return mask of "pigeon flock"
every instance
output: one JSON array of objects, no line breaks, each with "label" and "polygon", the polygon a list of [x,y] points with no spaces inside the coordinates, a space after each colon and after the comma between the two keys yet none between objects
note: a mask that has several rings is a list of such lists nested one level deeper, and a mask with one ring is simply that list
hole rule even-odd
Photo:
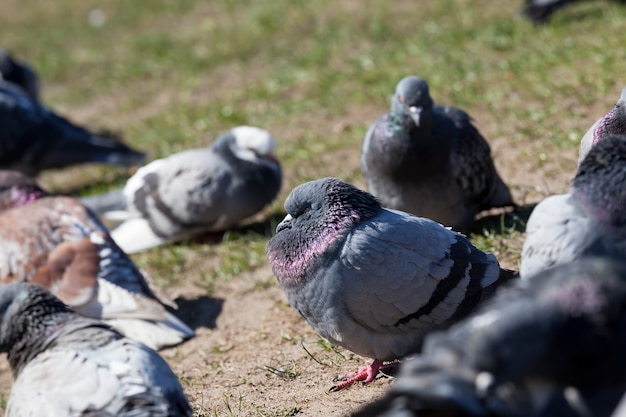
[{"label": "pigeon flock", "polygon": [[[478,215],[492,209],[517,210],[517,204],[492,159],[491,147],[464,110],[434,103],[427,81],[412,74],[397,81],[389,110],[371,124],[361,142],[361,169],[368,191],[333,177],[314,179],[293,188],[284,202],[285,216],[265,246],[272,271],[290,304],[321,337],[371,361],[369,365],[336,377],[330,393],[370,383],[385,369],[399,369],[385,396],[353,413],[354,417],[462,416],[483,417],[626,416],[626,149],[626,86],[614,107],[592,125],[581,139],[577,171],[566,194],[550,196],[538,203],[528,219],[519,271],[503,268],[494,254],[478,250],[467,237]],[[284,174],[275,154],[276,141],[266,129],[236,125],[207,147],[187,150],[144,164],[147,155],[122,143],[116,135],[78,126],[42,104],[38,75],[27,63],[0,48],[0,352],[5,352],[14,378],[5,416],[192,416],[192,410],[179,380],[157,351],[176,346],[195,336],[194,330],[177,316],[176,308],[128,255],[161,246],[209,236],[218,243],[223,234],[263,211],[279,196]],[[138,168],[121,189],[79,198],[47,193],[35,179],[42,171],[93,162]],[[536,23],[546,22],[555,11],[574,0],[527,0],[522,12]]]}]

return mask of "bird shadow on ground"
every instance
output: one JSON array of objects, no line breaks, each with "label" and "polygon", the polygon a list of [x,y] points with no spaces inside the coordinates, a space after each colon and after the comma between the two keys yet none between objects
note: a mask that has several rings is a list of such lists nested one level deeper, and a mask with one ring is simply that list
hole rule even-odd
[{"label": "bird shadow on ground", "polygon": [[178,307],[176,311],[176,316],[189,326],[195,329],[202,327],[212,329],[216,329],[216,321],[222,311],[224,299],[205,296],[200,296],[193,299],[177,298],[174,301]]},{"label": "bird shadow on ground", "polygon": [[533,203],[527,205],[517,206],[514,210],[500,211],[496,213],[486,214],[475,221],[471,231],[473,233],[482,234],[486,233],[499,235],[514,232],[525,232],[528,219],[537,204]]}]

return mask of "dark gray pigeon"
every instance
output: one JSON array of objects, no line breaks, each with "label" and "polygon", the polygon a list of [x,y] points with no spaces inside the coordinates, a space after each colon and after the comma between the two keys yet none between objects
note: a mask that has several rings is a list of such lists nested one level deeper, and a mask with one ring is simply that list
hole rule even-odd
[{"label": "dark gray pigeon", "polygon": [[566,6],[580,1],[582,0],[525,0],[525,3],[522,9],[522,14],[532,22],[536,24],[543,24],[548,22],[554,13]]},{"label": "dark gray pigeon", "polygon": [[6,409],[5,417],[50,416],[137,416],[166,417],[191,416],[192,411],[176,376],[165,361],[154,351],[140,343],[124,337],[102,322],[82,317],[68,309],[62,302],[41,287],[25,283],[13,283],[0,287],[0,351],[8,353],[8,359],[15,379]]},{"label": "dark gray pigeon", "polygon": [[626,135],[626,86],[622,91],[620,97],[614,107],[602,117],[595,122],[588,130],[582,138],[579,150],[579,165],[592,147],[600,141],[604,137],[611,135]]},{"label": "dark gray pigeon", "polygon": [[571,262],[588,255],[611,256],[626,259],[626,181],[626,136],[609,136],[604,138],[593,147],[582,162],[567,194],[550,196],[539,203],[530,215],[526,228],[526,237],[522,251],[520,273],[523,278],[559,264]]},{"label": "dark gray pigeon", "polygon": [[498,174],[491,158],[490,146],[473,125],[469,116],[463,111],[454,107],[434,105],[427,83],[419,77],[409,76],[399,82],[391,102],[391,109],[371,126],[365,136],[362,148],[361,167],[370,192],[381,200],[384,206],[435,220],[458,231],[468,232],[476,214],[487,209],[514,205],[510,192]]},{"label": "dark gray pigeon", "polygon": [[131,149],[112,135],[94,133],[74,124],[38,103],[17,86],[0,79],[0,168],[18,170],[33,176],[46,169],[62,168],[67,166],[89,162],[127,166],[138,165],[144,161],[146,154]]},{"label": "dark gray pigeon", "polygon": [[2,48],[0,48],[0,78],[6,81],[16,85],[22,89],[25,93],[29,95],[32,100],[36,102],[40,102],[40,92],[39,79],[35,71],[25,62],[12,56],[9,52]]},{"label": "dark gray pigeon", "polygon": [[372,364],[353,373],[340,376],[341,382],[333,390],[340,389],[362,379],[366,383],[373,380],[383,362],[396,359],[418,351],[425,335],[430,331],[446,327],[466,315],[502,283],[516,276],[512,271],[501,269],[495,257],[477,249],[463,236],[431,220],[384,208],[373,196],[335,178],[325,178],[297,186],[284,203],[288,214],[277,227],[276,234],[267,244],[268,257],[274,272],[290,303],[323,337],[360,355],[375,359]]},{"label": "dark gray pigeon", "polygon": [[231,228],[246,218],[258,213],[276,197],[280,189],[282,178],[280,166],[274,156],[275,141],[267,131],[256,127],[241,126],[232,129],[218,138],[211,147],[188,150],[152,162],[141,168],[127,182],[124,188],[105,195],[85,198],[81,201],[108,221],[119,223],[112,231],[113,238],[126,253],[133,253],[143,251],[159,245],[184,240],[205,232],[222,232]]},{"label": "dark gray pigeon", "polygon": [[426,338],[422,355],[402,363],[399,377],[384,398],[356,413],[353,417],[467,416],[484,417],[580,417],[609,416],[626,390],[626,266],[623,262],[598,258],[590,258],[573,263],[562,265],[534,276],[526,281],[518,281],[515,287],[501,290],[475,314],[443,332],[433,333]]},{"label": "dark gray pigeon", "polygon": [[147,279],[128,256],[119,248],[96,216],[74,198],[48,195],[33,179],[17,171],[0,171],[0,286],[14,281],[34,283],[45,287],[80,314],[105,321],[127,336],[140,341],[153,348],[158,349],[179,344],[193,336],[195,332],[167,310],[155,294]]}]

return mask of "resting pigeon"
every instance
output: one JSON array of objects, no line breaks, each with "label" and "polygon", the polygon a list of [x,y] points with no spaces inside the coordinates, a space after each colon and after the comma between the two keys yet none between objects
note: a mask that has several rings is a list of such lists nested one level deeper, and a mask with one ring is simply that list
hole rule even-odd
[{"label": "resting pigeon", "polygon": [[146,154],[131,149],[109,134],[97,134],[73,124],[30,98],[22,89],[11,83],[0,80],[0,168],[20,170],[30,175],[35,175],[44,170],[91,162],[127,166],[138,165],[144,161]]},{"label": "resting pigeon", "polygon": [[592,147],[596,144],[604,137],[611,135],[626,135],[626,86],[622,91],[620,97],[614,107],[606,114],[595,122],[588,130],[582,138],[579,151],[579,165]]},{"label": "resting pigeon", "polygon": [[35,71],[25,62],[14,57],[7,51],[1,48],[0,49],[0,79],[7,81],[20,87],[25,93],[29,95],[30,99],[38,103],[40,99],[40,90],[38,77]]},{"label": "resting pigeon", "polygon": [[564,7],[570,4],[580,1],[581,0],[525,0],[525,3],[522,9],[522,14],[531,21],[536,24],[540,24],[547,23],[555,12]]},{"label": "resting pigeon", "polygon": [[8,352],[8,359],[15,378],[6,409],[5,417],[48,416],[155,416],[169,417],[192,416],[192,411],[177,378],[168,365],[156,352],[137,342],[126,338],[100,321],[82,317],[71,311],[55,297],[44,289],[27,283],[13,283],[0,287],[0,352]]},{"label": "resting pigeon", "polygon": [[604,138],[593,147],[582,162],[567,194],[550,196],[539,203],[532,212],[527,223],[525,240],[521,257],[520,273],[523,278],[559,264],[570,262],[587,255],[605,255],[626,259],[626,189],[624,185],[626,181],[626,136],[609,136]]},{"label": "resting pigeon", "polygon": [[141,168],[127,182],[124,188],[105,195],[86,198],[81,201],[105,219],[119,224],[112,231],[113,238],[126,253],[133,253],[143,251],[159,245],[184,240],[202,233],[211,232],[222,232],[260,211],[277,197],[282,181],[280,166],[273,155],[275,143],[269,132],[256,127],[239,126],[222,135],[209,147],[184,151],[152,162]]},{"label": "resting pigeon", "polygon": [[609,416],[626,390],[626,266],[623,262],[591,258],[550,269],[519,283],[515,288],[503,289],[476,313],[444,332],[434,333],[426,338],[422,355],[402,363],[399,377],[384,398],[356,413],[353,417],[383,416],[387,417],[438,416],[524,417]]},{"label": "resting pigeon", "polygon": [[463,236],[429,219],[416,217],[403,212],[385,209],[373,196],[335,178],[325,178],[297,186],[284,203],[288,214],[277,227],[276,234],[267,244],[268,257],[274,272],[290,303],[323,337],[360,355],[375,359],[372,364],[353,373],[340,376],[344,381],[332,389],[337,390],[362,379],[365,383],[372,381],[384,361],[397,359],[419,350],[423,338],[429,331],[446,327],[467,314],[502,283],[516,276],[512,271],[501,269],[495,257],[477,249]]},{"label": "resting pigeon", "polygon": [[150,288],[145,278],[129,257],[119,249],[95,215],[73,198],[48,196],[32,179],[16,171],[0,171],[0,269],[0,285],[15,281],[26,281],[38,284],[48,289],[80,314],[94,318],[103,319],[127,336],[138,340],[156,349],[178,344],[194,335],[192,330],[172,314],[167,311]]},{"label": "resting pigeon", "polygon": [[430,97],[428,84],[419,77],[409,76],[399,82],[391,102],[391,109],[371,126],[365,136],[362,148],[361,167],[370,192],[381,200],[384,206],[432,219],[461,232],[468,232],[475,216],[478,212],[494,207],[514,206],[510,192],[498,174],[491,158],[489,145],[473,125],[469,116],[462,110],[452,107],[435,105]]}]

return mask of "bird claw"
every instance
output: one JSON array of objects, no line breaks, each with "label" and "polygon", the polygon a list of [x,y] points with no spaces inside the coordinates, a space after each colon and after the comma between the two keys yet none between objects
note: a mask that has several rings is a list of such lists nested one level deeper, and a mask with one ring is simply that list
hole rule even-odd
[{"label": "bird claw", "polygon": [[370,365],[362,367],[354,371],[344,374],[338,375],[333,378],[333,381],[343,381],[329,388],[329,392],[336,392],[357,382],[361,381],[365,384],[367,384],[375,379],[382,365],[382,361],[376,359]]}]

